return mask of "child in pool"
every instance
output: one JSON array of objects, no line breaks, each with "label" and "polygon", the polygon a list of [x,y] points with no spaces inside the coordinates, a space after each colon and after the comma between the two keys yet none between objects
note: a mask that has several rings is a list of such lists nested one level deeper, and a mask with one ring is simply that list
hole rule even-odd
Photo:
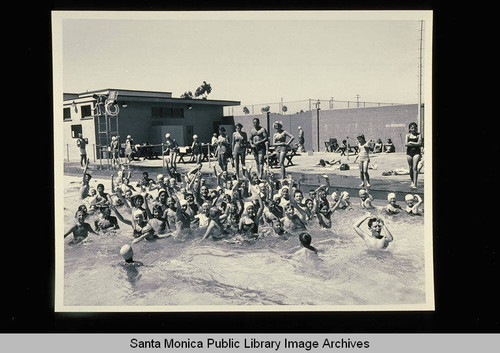
[{"label": "child in pool", "polygon": [[297,214],[295,214],[295,210],[292,204],[289,203],[285,205],[284,210],[285,214],[284,217],[280,220],[283,230],[288,233],[306,229],[307,228],[305,224]]},{"label": "child in pool", "polygon": [[[369,249],[385,249],[388,247],[389,243],[393,241],[393,237],[392,235],[385,225],[382,219],[374,217],[372,217],[370,213],[367,213],[356,222],[353,226],[355,231],[365,242]],[[368,227],[369,231],[367,232],[361,229],[360,226],[368,219]]]},{"label": "child in pool", "polygon": [[389,202],[385,208],[386,213],[390,215],[394,215],[400,213],[401,209],[401,206],[397,204],[396,197],[395,193],[389,193],[387,197],[388,201]]},{"label": "child in pool", "polygon": [[245,207],[244,213],[241,217],[238,227],[238,233],[245,235],[252,238],[258,238],[258,227],[260,223],[264,208],[263,202],[260,194],[257,194],[258,207],[257,211],[255,205],[251,202],[246,202]]},{"label": "child in pool", "polygon": [[86,214],[83,210],[78,210],[75,215],[76,224],[72,227],[64,234],[64,238],[73,233],[73,240],[69,243],[74,244],[79,243],[86,239],[89,233],[97,234],[91,227],[88,223],[85,222]]},{"label": "child in pool", "polygon": [[201,207],[200,212],[194,216],[194,223],[197,224],[198,228],[206,229],[208,226],[211,220],[210,215],[211,204],[208,202],[204,202]]},{"label": "child in pool", "polygon": [[331,228],[332,224],[331,217],[332,215],[341,203],[341,199],[339,197],[331,209],[328,200],[320,198],[321,193],[318,193],[317,198],[314,203],[314,212],[320,226],[327,229]]},{"label": "child in pool", "polygon": [[225,226],[222,222],[228,215],[223,214],[220,208],[212,207],[209,211],[210,221],[202,239],[203,240],[208,237],[212,237],[214,239],[220,239],[230,234],[227,230],[227,226]]},{"label": "child in pool", "polygon": [[405,200],[407,204],[406,209],[407,214],[414,215],[421,215],[419,208],[421,206],[422,202],[422,201],[421,197],[417,194],[413,195],[412,194],[408,194],[405,196]]},{"label": "child in pool", "polygon": [[113,229],[119,229],[118,220],[116,217],[111,215],[111,210],[109,207],[105,207],[100,209],[101,210],[99,214],[97,219],[94,222],[94,224],[96,231],[102,230]]},{"label": "child in pool", "polygon": [[126,244],[121,247],[120,251],[120,255],[124,258],[125,262],[126,265],[141,266],[144,264],[142,262],[133,260],[133,250],[131,246],[127,244]]},{"label": "child in pool", "polygon": [[373,209],[374,207],[372,204],[373,198],[368,192],[368,190],[364,189],[360,189],[359,192],[360,202],[361,208],[368,209]]},{"label": "child in pool", "polygon": [[298,258],[302,260],[304,259],[307,260],[321,260],[318,256],[318,251],[315,247],[311,246],[311,241],[312,239],[309,233],[303,232],[299,234],[299,240],[301,244],[302,248],[294,253],[293,256]]}]

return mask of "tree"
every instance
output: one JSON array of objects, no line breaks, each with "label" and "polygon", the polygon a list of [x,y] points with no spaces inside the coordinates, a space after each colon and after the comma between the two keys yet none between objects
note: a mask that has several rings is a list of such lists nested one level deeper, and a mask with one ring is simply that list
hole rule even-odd
[{"label": "tree", "polygon": [[209,84],[205,81],[203,81],[203,84],[199,87],[196,90],[194,95],[197,98],[201,96],[201,99],[207,99],[208,94],[210,94],[212,90],[211,85]]},{"label": "tree", "polygon": [[264,113],[266,113],[270,111],[270,106],[266,106],[266,107],[261,108],[261,112]]},{"label": "tree", "polygon": [[250,113],[249,109],[245,106],[244,108],[243,106],[243,111],[245,115],[249,114]]},{"label": "tree", "polygon": [[188,91],[184,93],[180,96],[180,98],[185,99],[193,99],[193,93],[190,91]]},{"label": "tree", "polygon": [[287,106],[283,106],[282,109],[283,113],[286,113],[287,111]]}]

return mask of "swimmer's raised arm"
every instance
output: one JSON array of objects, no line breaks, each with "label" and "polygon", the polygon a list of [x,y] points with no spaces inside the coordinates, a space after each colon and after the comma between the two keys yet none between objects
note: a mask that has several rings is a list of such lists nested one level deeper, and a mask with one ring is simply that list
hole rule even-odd
[{"label": "swimmer's raised arm", "polygon": [[[392,234],[386,226],[383,220],[379,218],[378,221],[382,226],[380,234],[384,236],[386,238],[387,242],[391,242],[394,240]],[[385,234],[382,234],[383,233]]]},{"label": "swimmer's raised arm", "polygon": [[421,197],[417,194],[415,194],[416,199],[417,197],[417,202],[414,207],[419,208],[423,201]]},{"label": "swimmer's raised arm", "polygon": [[152,219],[153,217],[147,200],[149,195],[147,192],[143,194],[144,204],[146,212],[147,217],[148,219]]},{"label": "swimmer's raised arm", "polygon": [[353,226],[353,227],[355,231],[361,238],[365,239],[366,235],[360,228],[361,224],[371,217],[372,216],[368,213],[362,217],[357,220]]},{"label": "swimmer's raised arm", "polygon": [[118,211],[115,207],[114,205],[110,204],[110,209],[113,210],[113,211],[118,219],[122,222],[128,225],[133,226],[133,225],[132,221],[123,218],[123,216]]}]

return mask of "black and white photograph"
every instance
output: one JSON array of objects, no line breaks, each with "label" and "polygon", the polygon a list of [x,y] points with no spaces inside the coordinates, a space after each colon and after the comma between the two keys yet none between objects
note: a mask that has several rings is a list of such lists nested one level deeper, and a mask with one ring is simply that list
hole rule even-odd
[{"label": "black and white photograph", "polygon": [[432,11],[52,11],[52,43],[54,128],[55,312],[381,311],[434,311],[434,284],[432,184]]}]

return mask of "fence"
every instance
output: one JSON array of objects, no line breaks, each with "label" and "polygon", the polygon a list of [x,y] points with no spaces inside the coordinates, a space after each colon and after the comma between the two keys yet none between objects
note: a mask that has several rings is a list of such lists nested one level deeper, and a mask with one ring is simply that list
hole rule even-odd
[{"label": "fence", "polygon": [[328,100],[320,99],[310,99],[291,101],[284,101],[267,103],[251,104],[243,104],[238,106],[224,107],[224,116],[251,115],[260,114],[267,111],[280,114],[296,114],[315,109],[319,106],[320,109],[344,109],[359,108],[378,107],[387,106],[402,105],[405,103],[393,103],[375,102],[343,100],[335,100],[332,98]]}]

